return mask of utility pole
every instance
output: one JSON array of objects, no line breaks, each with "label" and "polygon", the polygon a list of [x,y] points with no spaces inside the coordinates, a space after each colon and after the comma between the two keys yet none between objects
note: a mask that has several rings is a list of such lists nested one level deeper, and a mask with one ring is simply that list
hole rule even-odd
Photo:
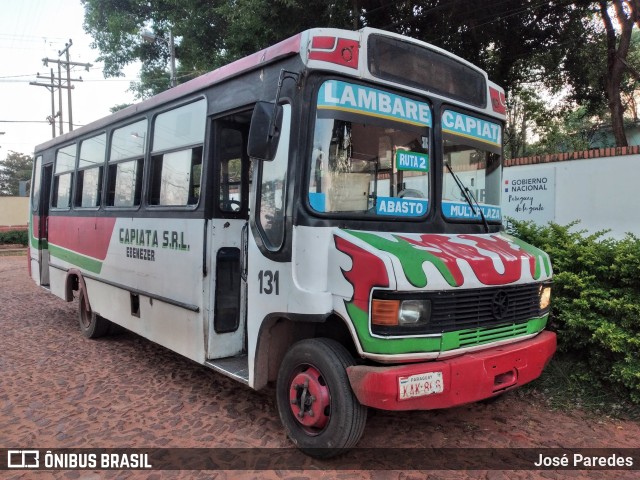
[{"label": "utility pole", "polygon": [[[71,39],[65,45],[65,49],[58,52],[60,57],[65,53],[65,60],[46,58],[42,59],[44,66],[49,66],[49,63],[54,63],[58,65],[58,72],[57,83],[51,68],[51,77],[42,77],[38,75],[38,78],[50,79],[50,84],[34,82],[30,82],[30,85],[44,86],[51,89],[52,101],[52,114],[49,121],[52,122],[53,128],[52,133],[55,138],[55,118],[59,118],[59,135],[63,134],[62,89],[67,89],[68,95],[68,117],[69,131],[73,130],[71,89],[75,88],[71,82],[78,81],[83,81],[81,77],[74,79],[71,78],[71,66],[78,66],[83,67],[88,71],[92,64],[75,62],[70,61],[69,54],[69,49],[73,44]],[[54,90],[58,88],[58,99],[59,111],[55,114],[54,97]],[[62,66],[66,66],[66,84],[63,84],[62,75]]]},{"label": "utility pole", "polygon": [[[59,101],[58,106],[59,104],[59,132],[61,136],[63,133],[63,123],[62,94],[61,71],[61,66],[58,62],[58,82],[59,90],[58,88]],[[67,89],[73,88],[71,86],[67,85]]]},{"label": "utility pole", "polygon": [[42,86],[46,88],[50,91],[51,95],[51,116],[47,117],[47,119],[50,124],[52,128],[52,138],[55,138],[55,118],[60,116],[60,112],[56,113],[55,108],[55,89],[56,91],[55,77],[53,72],[53,68],[51,68],[49,77],[40,75],[38,72],[37,77],[39,79],[45,79],[51,81],[48,83],[30,82],[30,85]]},{"label": "utility pole", "polygon": [[[67,81],[67,85],[71,85],[70,70],[70,66],[69,49],[72,45],[72,41],[73,40],[69,39],[69,43],[65,44],[65,49],[59,52],[59,58],[64,52],[66,55],[66,59]],[[67,89],[68,99],[69,125],[69,131],[73,131],[72,112],[72,106],[71,89]],[[90,66],[91,65],[87,64],[86,68],[87,72]],[[79,81],[82,81],[82,78],[80,77]]]}]

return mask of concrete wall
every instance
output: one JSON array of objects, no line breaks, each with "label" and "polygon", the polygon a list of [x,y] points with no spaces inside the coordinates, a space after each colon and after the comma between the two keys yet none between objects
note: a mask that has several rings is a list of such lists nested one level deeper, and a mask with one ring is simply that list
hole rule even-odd
[{"label": "concrete wall", "polygon": [[635,147],[598,149],[568,154],[549,155],[506,160],[503,175],[503,216],[543,224],[552,221],[563,225],[579,219],[578,229],[585,229],[592,233],[601,230],[611,230],[609,235],[615,238],[621,238],[628,232],[640,237],[640,145]]},{"label": "concrete wall", "polygon": [[28,222],[29,202],[29,197],[18,197],[0,196],[0,230],[6,230],[11,229],[8,227],[26,228]]}]

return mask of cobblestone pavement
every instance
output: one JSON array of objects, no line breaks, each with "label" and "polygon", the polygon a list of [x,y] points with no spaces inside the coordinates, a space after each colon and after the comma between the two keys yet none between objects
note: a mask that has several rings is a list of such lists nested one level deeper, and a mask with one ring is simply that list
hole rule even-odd
[{"label": "cobblestone pavement", "polygon": [[[51,448],[268,447],[291,447],[279,421],[272,388],[257,392],[129,332],[96,341],[83,338],[77,327],[77,302],[67,303],[34,285],[27,276],[25,256],[0,258],[0,448]],[[565,412],[547,411],[541,399],[507,393],[499,400],[447,410],[427,412],[372,412],[359,447],[586,447],[639,447],[640,426],[637,422],[598,418],[581,411]],[[310,463],[307,470],[283,470],[196,472],[164,471],[142,472],[120,471],[95,471],[34,472],[22,476],[12,471],[0,472],[2,478],[72,478],[87,479],[110,478],[280,478],[301,480],[307,478],[361,478],[365,479],[476,478],[499,479],[524,478],[634,478],[634,472],[616,472],[454,471],[421,472],[417,471],[360,471],[326,470],[331,464],[318,466]]]}]

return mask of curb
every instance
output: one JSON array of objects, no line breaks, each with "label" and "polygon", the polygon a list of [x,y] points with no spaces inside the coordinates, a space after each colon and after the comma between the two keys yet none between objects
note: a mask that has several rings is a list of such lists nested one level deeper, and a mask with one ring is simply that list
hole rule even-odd
[{"label": "curb", "polygon": [[28,249],[26,248],[22,248],[16,249],[18,248],[4,249],[0,248],[0,256],[13,256],[26,255]]}]

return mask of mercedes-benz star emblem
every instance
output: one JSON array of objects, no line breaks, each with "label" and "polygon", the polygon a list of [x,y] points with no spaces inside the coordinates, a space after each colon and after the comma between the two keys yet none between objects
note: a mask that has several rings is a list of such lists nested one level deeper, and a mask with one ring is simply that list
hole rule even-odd
[{"label": "mercedes-benz star emblem", "polygon": [[509,309],[509,297],[506,292],[501,290],[496,293],[493,297],[492,302],[492,312],[495,319],[500,320],[504,318],[507,314]]}]

